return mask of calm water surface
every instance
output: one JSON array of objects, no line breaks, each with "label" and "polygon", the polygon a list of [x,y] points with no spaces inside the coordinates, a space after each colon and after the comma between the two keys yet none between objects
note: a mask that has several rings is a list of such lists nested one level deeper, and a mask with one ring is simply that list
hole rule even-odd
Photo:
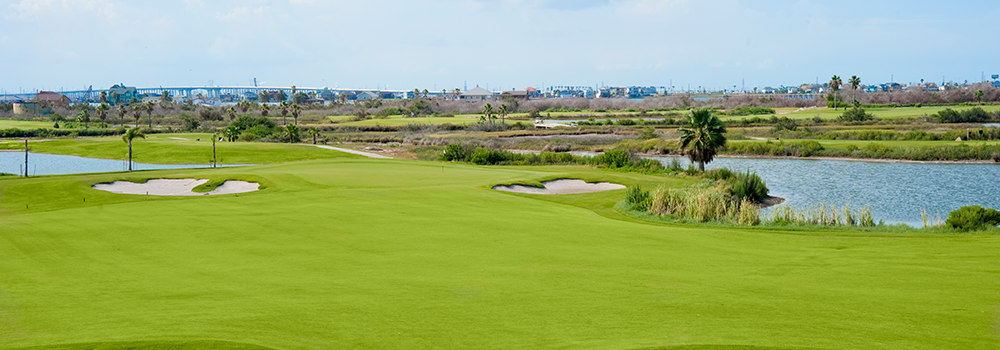
[{"label": "calm water surface", "polygon": [[[872,207],[874,218],[889,223],[903,223],[916,227],[922,227],[921,210],[926,210],[931,219],[940,214],[943,222],[949,212],[965,205],[978,205],[1000,209],[1000,165],[982,164],[944,164],[894,163],[824,160],[717,158],[706,166],[707,169],[725,167],[737,171],[749,170],[758,173],[766,182],[772,196],[785,198],[788,203],[799,209],[824,203],[842,208],[844,204],[850,204],[853,209],[868,206]],[[656,157],[662,162],[669,164],[671,157]],[[686,158],[679,158],[684,166],[688,163]]]},{"label": "calm water surface", "polygon": [[[34,153],[28,153],[28,175],[57,175],[124,171],[127,167],[127,162],[122,160],[97,159],[64,155],[57,155]],[[24,152],[0,152],[0,173],[23,174],[24,162]],[[157,164],[133,163],[133,170],[175,169],[212,167],[210,165],[172,164]]]}]

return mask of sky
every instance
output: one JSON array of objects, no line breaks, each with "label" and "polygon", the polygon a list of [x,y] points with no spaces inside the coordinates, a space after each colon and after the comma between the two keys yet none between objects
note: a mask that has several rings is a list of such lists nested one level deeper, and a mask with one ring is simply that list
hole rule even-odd
[{"label": "sky", "polygon": [[479,86],[505,90],[549,86],[665,86],[720,89],[763,87],[828,81],[832,75],[861,77],[863,83],[939,81],[975,82],[1000,72],[1000,48],[995,37],[1000,31],[1000,2],[993,0],[947,1],[617,0],[487,0],[465,1],[431,0],[412,1],[230,0],[125,1],[109,0],[0,0],[0,91],[13,92],[38,89],[60,91],[105,88],[118,83],[141,87],[172,86],[249,86],[255,77],[261,86],[280,86],[441,90]]}]

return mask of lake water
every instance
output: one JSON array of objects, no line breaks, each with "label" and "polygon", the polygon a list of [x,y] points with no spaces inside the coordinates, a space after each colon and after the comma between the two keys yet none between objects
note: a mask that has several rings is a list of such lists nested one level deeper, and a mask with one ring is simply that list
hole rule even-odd
[{"label": "lake water", "polygon": [[[75,156],[29,153],[28,158],[28,175],[54,175],[109,172],[123,171],[127,169],[127,161],[88,158]],[[24,162],[24,152],[0,152],[0,173],[23,174]],[[175,169],[192,168],[204,168],[211,167],[211,165],[173,164],[157,164],[133,163],[133,170]]]},{"label": "lake water", "polygon": [[[922,227],[921,210],[926,210],[932,220],[939,214],[943,222],[949,212],[965,205],[981,205],[985,207],[1000,209],[1000,165],[982,164],[947,164],[895,163],[825,160],[717,158],[712,162],[706,165],[706,169],[725,167],[735,171],[744,171],[748,169],[759,174],[766,183],[772,196],[784,198],[787,203],[799,209],[824,203],[828,206],[832,204],[842,209],[845,204],[850,204],[853,210],[866,206],[871,206],[875,220],[883,220],[888,224],[903,223],[916,227]],[[671,157],[654,157],[669,164]],[[685,167],[688,163],[686,158],[679,158]]]}]

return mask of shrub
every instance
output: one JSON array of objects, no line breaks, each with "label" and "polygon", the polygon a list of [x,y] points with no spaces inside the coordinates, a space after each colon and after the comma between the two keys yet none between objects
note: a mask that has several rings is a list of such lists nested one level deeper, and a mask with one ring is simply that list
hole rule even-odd
[{"label": "shrub", "polygon": [[859,107],[853,107],[842,114],[838,119],[842,121],[851,122],[871,121],[875,119],[874,115],[870,113],[866,113],[864,109]]},{"label": "shrub", "polygon": [[990,208],[988,209],[978,205],[973,206],[964,206],[956,210],[949,213],[946,223],[947,227],[955,228],[962,231],[966,231],[984,229],[997,226],[1000,222],[1000,211]]},{"label": "shrub", "polygon": [[627,151],[619,149],[613,149],[595,157],[594,157],[593,161],[595,165],[600,165],[612,168],[623,168],[633,164],[633,159],[631,154]]},{"label": "shrub", "polygon": [[749,200],[758,203],[767,198],[769,191],[764,182],[756,173],[751,173],[749,170],[745,173],[738,173],[729,180],[730,188],[730,194],[738,200]]},{"label": "shrub", "polygon": [[444,161],[467,161],[470,156],[470,152],[467,151],[467,149],[458,144],[448,144],[443,152],[440,156],[440,159]]},{"label": "shrub", "polygon": [[643,191],[640,186],[636,185],[627,189],[626,196],[626,203],[630,206],[631,210],[644,211],[649,210],[650,204],[650,193],[647,191]]},{"label": "shrub", "polygon": [[730,169],[726,168],[718,168],[716,169],[712,169],[705,172],[706,177],[710,179],[715,181],[722,180],[728,180],[734,177],[736,175]]},{"label": "shrub", "polygon": [[494,165],[502,163],[506,160],[505,153],[504,151],[487,148],[477,148],[472,153],[470,157],[471,162],[478,165]]},{"label": "shrub", "polygon": [[650,127],[643,129],[642,133],[639,135],[638,140],[646,140],[658,138],[658,137],[655,132],[655,129],[651,127]]}]

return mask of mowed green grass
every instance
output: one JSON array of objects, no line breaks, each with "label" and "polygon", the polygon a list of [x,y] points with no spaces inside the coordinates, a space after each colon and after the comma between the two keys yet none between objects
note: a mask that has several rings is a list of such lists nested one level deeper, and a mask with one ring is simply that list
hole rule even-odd
[{"label": "mowed green grass", "polygon": [[[275,349],[472,349],[796,349],[993,349],[1000,346],[998,334],[1000,238],[993,236],[857,236],[652,224],[625,217],[610,209],[625,191],[559,196],[519,195],[490,190],[492,184],[568,178],[677,186],[688,181],[575,167],[483,167],[398,160],[326,159],[249,167],[47,177],[0,180],[0,348],[67,349],[172,349],[265,347]],[[163,177],[255,179],[265,187],[261,192],[213,197],[168,197],[117,195],[90,189],[97,182]],[[210,341],[230,341],[229,347],[211,345]]]},{"label": "mowed green grass", "polygon": [[[921,117],[925,115],[930,116],[939,112],[947,108],[958,111],[974,108],[976,106],[948,106],[946,107],[923,107],[919,108],[913,107],[887,108],[866,108],[865,111],[874,115],[879,118],[890,119],[908,117]],[[766,118],[770,118],[771,116],[786,117],[793,119],[810,119],[818,116],[822,119],[836,119],[846,111],[842,107],[836,110],[832,108],[819,108],[777,115],[759,115],[759,117]],[[720,119],[727,120],[736,120],[753,118],[755,116],[720,116]],[[984,105],[979,107],[988,112],[992,112],[1000,110],[1000,105]]]},{"label": "mowed green grass", "polygon": [[0,120],[0,129],[6,129],[10,128],[19,129],[30,129],[47,128],[51,128],[55,124],[51,122],[34,121],[12,120]]},{"label": "mowed green grass", "polygon": [[[148,134],[145,139],[137,139],[133,141],[133,159],[137,162],[165,164],[211,164],[213,155],[212,134]],[[215,142],[218,164],[255,164],[317,159],[350,158],[359,158],[360,156],[314,147],[309,144],[293,144],[246,142]],[[29,150],[33,152],[72,155],[96,158],[115,159],[127,159],[128,147],[120,137],[95,137],[93,138],[62,139],[29,142]],[[0,143],[0,149],[15,150],[24,150],[23,141],[8,140]]]}]

